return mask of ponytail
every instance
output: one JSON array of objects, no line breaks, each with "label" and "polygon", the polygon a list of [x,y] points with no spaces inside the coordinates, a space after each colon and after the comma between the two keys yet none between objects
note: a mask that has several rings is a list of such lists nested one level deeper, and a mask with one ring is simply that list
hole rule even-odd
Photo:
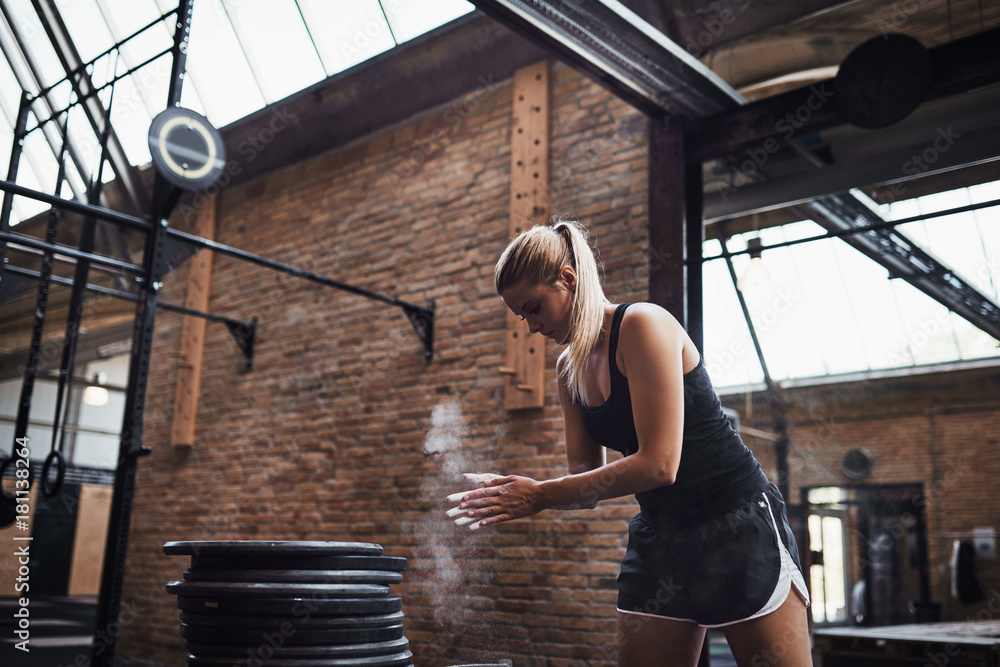
[{"label": "ponytail", "polygon": [[600,339],[604,320],[604,306],[609,303],[603,291],[600,272],[588,239],[589,235],[585,227],[572,219],[553,219],[553,226],[538,225],[521,233],[504,250],[495,268],[495,288],[500,295],[508,288],[522,282],[530,285],[551,284],[556,281],[563,266],[571,266],[577,275],[570,318],[570,335],[569,352],[562,370],[572,399],[580,404],[585,399],[585,372],[588,358]]}]

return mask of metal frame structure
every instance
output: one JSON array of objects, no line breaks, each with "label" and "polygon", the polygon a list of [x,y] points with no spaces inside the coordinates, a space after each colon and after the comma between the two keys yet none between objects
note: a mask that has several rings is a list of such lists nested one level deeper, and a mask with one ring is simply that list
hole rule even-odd
[{"label": "metal frame structure", "polygon": [[[128,381],[117,464],[114,473],[114,489],[95,626],[100,629],[111,628],[119,616],[138,459],[152,450],[143,444],[143,416],[156,309],[162,308],[226,324],[240,346],[249,368],[252,363],[256,317],[247,323],[162,302],[158,298],[166,274],[198,250],[206,249],[401,308],[421,340],[428,361],[433,353],[434,303],[420,306],[332,279],[235,248],[169,228],[168,218],[182,193],[157,173],[153,187],[151,213],[147,219],[98,207],[101,178],[100,167],[88,187],[89,203],[65,199],[50,195],[16,184],[24,137],[35,129],[49,127],[70,108],[55,111],[50,103],[43,105],[48,115],[29,131],[27,120],[36,101],[46,101],[54,85],[34,96],[24,91],[19,111],[7,180],[0,182],[5,197],[0,212],[0,282],[5,272],[39,281],[35,323],[15,429],[15,438],[26,435],[34,380],[37,373],[38,349],[50,282],[73,288],[62,372],[72,375],[76,332],[79,328],[80,305],[87,290],[136,301]],[[110,103],[105,110],[96,94],[117,81],[159,57],[162,53],[99,88],[91,83],[86,69],[93,63],[81,63],[53,3],[33,1],[73,87],[79,104],[85,108],[102,145],[102,158],[114,159],[119,147],[110,125]],[[98,220],[142,231],[146,236],[142,265],[93,252],[93,232]],[[173,58],[167,108],[179,106],[185,69],[193,0],[180,0],[177,9],[160,16],[159,22],[176,15],[177,24],[170,53]],[[14,195],[30,198],[51,205],[49,232],[44,240],[12,231],[9,222]],[[80,247],[69,247],[56,243],[55,224],[62,209],[85,216]],[[135,293],[87,283],[90,266],[133,278],[139,289]],[[42,253],[42,271],[7,265],[6,251],[9,244]],[[101,643],[92,646],[93,664],[110,667],[113,662],[116,632],[101,632]],[[55,254],[75,260],[76,270],[72,280],[51,274]],[[42,474],[44,491],[51,460],[47,459]],[[66,466],[60,455],[58,479],[60,483]],[[65,129],[60,134],[65,149],[69,144]],[[121,41],[99,57],[121,49]],[[18,461],[16,452],[2,467]],[[133,202],[142,202],[135,189]]]}]

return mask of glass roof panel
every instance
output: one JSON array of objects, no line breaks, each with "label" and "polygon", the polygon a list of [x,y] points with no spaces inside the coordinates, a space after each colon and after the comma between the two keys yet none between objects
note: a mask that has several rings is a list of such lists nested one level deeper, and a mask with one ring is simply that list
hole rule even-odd
[{"label": "glass roof panel", "polygon": [[397,42],[401,43],[411,39],[473,10],[474,6],[464,0],[383,0],[382,5]]},{"label": "glass roof panel", "polygon": [[[36,101],[33,108],[41,114],[43,109],[50,109],[54,113],[63,112],[76,98],[72,85],[69,81],[64,80],[50,90],[46,97],[49,104],[47,105],[40,101]],[[52,113],[46,113],[47,118]]]},{"label": "glass roof panel", "polygon": [[[788,247],[767,251],[762,258],[770,273],[769,283],[743,292],[771,377],[777,380],[803,375],[824,374],[823,357],[810,353],[809,347],[815,345],[815,336],[805,304],[808,294],[801,285]],[[784,240],[780,227],[761,231],[760,237],[765,246]],[[749,264],[748,256],[742,254],[734,264],[737,276],[743,275]]]},{"label": "glass roof panel", "polygon": [[262,88],[267,103],[274,102],[323,79],[325,74],[309,33],[293,0],[244,0],[238,3],[228,3],[224,8],[237,31],[238,37]]},{"label": "glass roof panel", "polygon": [[991,358],[1000,355],[1000,346],[997,341],[980,329],[972,325],[966,320],[954,313],[949,313],[961,359],[966,360]]},{"label": "glass roof panel", "polygon": [[[4,132],[12,132],[13,124],[19,107],[21,95],[21,88],[6,60],[2,59],[0,63],[0,113],[5,121]],[[2,167],[5,173],[7,166],[5,162]]]},{"label": "glass roof panel", "polygon": [[[974,211],[938,217],[901,225],[898,229],[906,236],[950,267],[965,280],[996,300],[998,295],[997,284],[1000,279],[997,259],[1000,254],[1000,233],[996,225],[988,222],[1000,207],[990,207]],[[965,188],[949,193],[948,199],[935,195],[929,206],[923,200],[931,198],[919,198],[917,206],[924,213],[947,210],[951,208],[989,201],[1000,196],[985,197],[993,189],[993,195],[998,195],[998,182],[977,187],[978,199],[973,200],[973,189]],[[886,206],[888,220],[904,218],[896,214],[895,209]],[[950,205],[941,206],[942,202]]]},{"label": "glass roof panel", "polygon": [[358,0],[348,3],[332,3],[325,0],[299,0],[298,5],[320,54],[327,75],[335,74],[394,47],[393,37],[377,0]]},{"label": "glass roof panel", "polygon": [[[216,127],[222,127],[251,113],[264,106],[265,100],[259,88],[225,11],[219,0],[199,0],[194,6],[188,55],[188,67],[197,84],[199,91],[211,91],[210,95],[200,98],[205,106],[204,113]],[[184,105],[189,106],[189,87],[185,85],[182,95]]]},{"label": "glass roof panel", "polygon": [[[36,132],[29,135],[25,141],[24,153],[39,153],[40,159],[23,159],[19,165],[17,183],[25,187],[51,194],[55,186],[55,172],[49,170],[50,164],[42,156],[46,156],[54,163],[50,153],[44,144],[45,138]],[[49,208],[48,206],[34,199],[18,196],[13,200],[20,220],[25,220]]]},{"label": "glass roof panel", "polygon": [[[116,84],[111,116],[114,129],[131,164],[145,164],[151,160],[148,145],[147,136],[152,120],[143,102],[141,94],[135,84],[136,79],[132,77],[125,77]],[[162,99],[166,99],[165,93]]]},{"label": "glass roof panel", "polygon": [[[795,340],[785,341],[785,348],[798,350],[796,367],[785,377],[798,377],[829,374],[854,370],[859,363],[867,365],[867,356],[858,325],[857,316],[845,285],[845,271],[836,242],[825,240],[768,251],[764,260],[771,267],[773,255],[784,256],[792,271],[778,290],[772,307],[798,334]],[[788,240],[811,237],[824,233],[823,229],[811,221],[802,221],[776,229]],[[761,234],[764,245],[771,243],[770,238]],[[779,310],[783,303],[788,305],[783,316]],[[816,349],[826,350],[827,354],[815,354]]]},{"label": "glass roof panel", "polygon": [[[81,106],[77,105],[71,109],[69,113],[68,134],[79,155],[88,178],[94,173],[98,163],[99,149],[97,138]],[[60,118],[60,124],[66,121]]]},{"label": "glass roof panel", "polygon": [[[763,382],[763,374],[726,265],[723,260],[706,262],[703,266],[704,293],[705,307],[704,312],[705,364],[716,386],[744,386]],[[706,241],[706,253],[713,252],[717,254],[721,252],[721,246],[717,240]]]},{"label": "glass roof panel", "polygon": [[[858,338],[864,351],[851,356],[844,355],[839,358],[840,363],[830,362],[831,373],[847,373],[862,370],[876,370],[908,365],[912,362],[894,361],[894,356],[900,358],[899,343],[906,338],[893,285],[888,279],[888,270],[839,240],[829,240],[823,242],[830,247],[840,271],[845,297],[849,297]],[[827,346],[833,348],[836,357],[837,339],[827,340]],[[873,323],[877,323],[880,333],[873,335]],[[864,294],[867,298],[855,298],[859,294]]]},{"label": "glass roof panel", "polygon": [[[115,42],[119,42],[154,22],[161,14],[154,4],[146,0],[96,0]],[[139,99],[127,98],[130,106],[141,103],[151,118],[164,108],[169,80],[171,57],[166,54],[155,62],[145,66],[132,77],[134,91],[139,95]],[[172,37],[164,22],[158,22],[130,40],[122,47],[119,73],[131,70],[172,46]]]},{"label": "glass roof panel", "polygon": [[[152,23],[163,14],[152,0],[97,0],[98,5],[107,24],[116,41],[131,35],[140,29]],[[168,48],[172,43],[170,31],[161,23],[144,32],[140,38],[131,42],[128,48],[149,50],[145,57],[153,55],[156,51]],[[176,8],[176,1],[167,6],[168,11]]]},{"label": "glass roof panel", "polygon": [[82,61],[89,62],[114,44],[114,40],[107,24],[97,6],[93,0],[56,0],[56,5]]},{"label": "glass roof panel", "polygon": [[[898,359],[900,367],[906,364],[901,362],[909,357],[914,365],[922,365],[955,361],[960,359],[947,308],[901,280],[892,280],[904,326],[905,338],[900,347],[902,359]],[[872,333],[879,333],[879,329],[874,329]]]},{"label": "glass roof panel", "polygon": [[37,69],[36,73],[42,86],[47,87],[64,78],[66,74],[48,39],[30,0],[9,0],[4,3],[13,18],[17,23],[18,31],[24,42],[23,46],[27,49],[34,65]]},{"label": "glass roof panel", "polygon": [[[973,359],[1000,358],[998,341],[902,279],[889,279],[888,270],[839,239],[826,239],[767,250],[767,246],[824,233],[821,228],[809,220],[735,236],[728,241],[731,252],[746,249],[748,239],[757,235],[765,246],[761,257],[770,274],[770,283],[744,294],[770,374],[777,381],[959,362]],[[899,231],[995,301],[1000,283],[1000,229],[993,222],[998,206],[906,223]],[[705,262],[705,357],[718,387],[737,387],[763,380],[748,333],[739,332],[728,317],[741,311],[723,258]],[[889,221],[1000,199],[1000,182],[913,199],[879,207],[879,212]],[[737,277],[749,266],[749,257],[745,254],[732,257]],[[711,240],[703,246],[706,257],[720,254],[720,243]],[[722,333],[711,330],[718,326],[727,329]]]}]

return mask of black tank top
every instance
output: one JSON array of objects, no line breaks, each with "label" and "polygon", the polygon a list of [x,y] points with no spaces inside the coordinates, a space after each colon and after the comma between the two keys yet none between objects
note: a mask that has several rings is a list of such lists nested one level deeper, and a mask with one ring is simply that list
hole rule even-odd
[{"label": "black tank top", "polygon": [[[635,494],[641,509],[646,514],[666,514],[685,521],[711,518],[739,506],[767,487],[768,482],[755,458],[733,429],[723,410],[702,358],[696,368],[684,375],[684,422],[681,458],[674,484]],[[601,406],[589,407],[579,403],[585,430],[599,444],[628,456],[639,450],[627,378],[618,369],[616,359],[619,328],[626,309],[632,304],[621,304],[616,308],[610,332],[608,352],[611,390],[607,400]]]}]

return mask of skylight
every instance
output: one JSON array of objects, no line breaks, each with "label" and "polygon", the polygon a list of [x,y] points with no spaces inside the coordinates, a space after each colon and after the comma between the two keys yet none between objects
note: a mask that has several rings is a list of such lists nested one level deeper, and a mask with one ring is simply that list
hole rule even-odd
[{"label": "skylight", "polygon": [[[811,220],[802,221],[731,237],[728,242],[730,253],[746,249],[750,238],[759,236],[765,249],[761,258],[769,273],[770,282],[743,293],[772,379],[778,382],[996,358],[1000,359],[998,341],[901,279],[890,279],[886,269],[838,239],[827,239],[767,250],[768,245],[825,234],[825,230]],[[716,387],[733,389],[764,383],[764,376],[738,300],[718,239],[705,243],[705,359]],[[995,223],[1000,206],[991,207],[907,223],[898,227],[907,237],[947,265],[994,302],[1000,301],[1000,227]],[[1000,199],[1000,181],[917,198],[878,207],[880,215],[889,222]],[[748,254],[733,256],[734,272],[741,277],[751,261]]]},{"label": "skylight", "polygon": [[[271,104],[474,10],[466,0],[233,0],[195,0],[182,105],[205,115],[219,129]],[[173,22],[156,20],[177,7],[177,0],[57,0],[55,4],[83,62],[99,58],[88,71],[96,87],[136,69],[115,85],[111,121],[129,163],[142,166],[151,160],[145,138],[153,117],[165,108],[171,64],[169,55],[147,62],[172,44]],[[35,94],[67,76],[29,0],[7,0],[0,26],[0,44],[6,57],[0,63],[0,136],[0,165],[7,165],[22,87]],[[52,128],[30,134],[18,179],[19,184],[46,192],[54,192],[61,140]],[[96,170],[97,152],[93,131],[79,108],[69,114],[70,135],[84,164],[70,167],[71,196],[81,198],[87,181]],[[47,102],[38,101],[29,120],[29,129],[75,99],[67,82],[53,90]],[[47,209],[46,205],[17,196],[11,220],[12,225]],[[111,48],[149,24],[154,24],[119,50]],[[110,86],[99,95],[105,108],[112,100]],[[112,169],[105,169],[105,180],[113,177]]]}]

